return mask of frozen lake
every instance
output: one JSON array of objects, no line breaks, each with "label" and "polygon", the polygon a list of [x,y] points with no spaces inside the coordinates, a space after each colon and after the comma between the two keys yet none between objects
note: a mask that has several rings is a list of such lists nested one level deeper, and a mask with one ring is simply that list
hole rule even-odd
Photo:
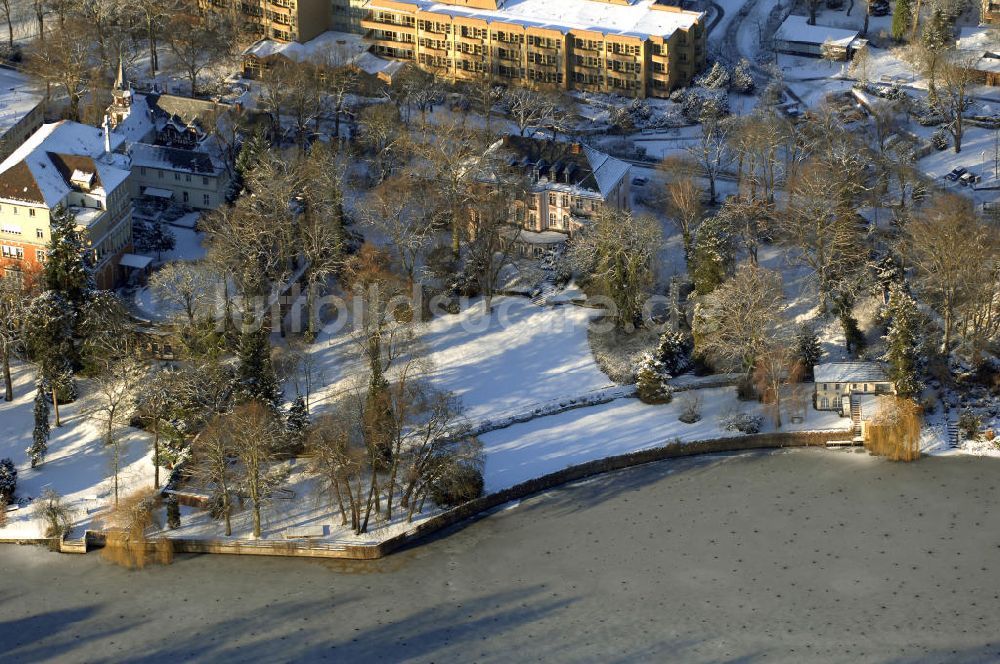
[{"label": "frozen lake", "polygon": [[64,556],[26,547],[0,547],[0,660],[12,662],[307,661],[683,661],[687,662],[802,661],[982,662],[1000,660],[1000,461],[966,457],[931,458],[907,465],[887,463],[858,453],[794,450],[663,462],[583,482],[524,501],[426,545],[370,564],[218,556],[182,557],[172,566],[131,573],[108,565],[98,555]]}]

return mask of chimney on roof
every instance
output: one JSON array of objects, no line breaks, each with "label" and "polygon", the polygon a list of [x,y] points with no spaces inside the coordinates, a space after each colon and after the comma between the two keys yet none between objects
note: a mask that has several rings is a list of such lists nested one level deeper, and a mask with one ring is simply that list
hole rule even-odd
[{"label": "chimney on roof", "polygon": [[106,155],[111,153],[110,120],[108,115],[105,115],[103,121],[104,148]]},{"label": "chimney on roof", "polygon": [[581,153],[582,145],[578,142],[573,142],[570,146],[570,154],[577,155]]}]

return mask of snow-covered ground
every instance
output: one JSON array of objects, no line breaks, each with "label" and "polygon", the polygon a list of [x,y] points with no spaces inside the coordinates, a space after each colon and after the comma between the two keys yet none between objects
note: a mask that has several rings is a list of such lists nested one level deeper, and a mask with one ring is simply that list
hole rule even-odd
[{"label": "snow-covered ground", "polygon": [[[406,511],[397,506],[393,519],[388,523],[373,513],[368,532],[356,536],[350,528],[341,525],[341,518],[333,498],[323,493],[314,473],[310,472],[307,459],[297,459],[287,462],[289,473],[287,482],[282,486],[283,491],[264,504],[261,511],[262,540],[283,540],[288,528],[308,528],[323,527],[324,536],[313,538],[316,542],[332,543],[370,544],[386,540],[415,526],[442,510],[427,500],[424,513],[417,513],[411,523],[406,520]],[[209,539],[225,539],[223,525],[220,521],[213,520],[207,510],[181,506],[181,527],[173,530],[164,530],[161,534],[176,538]],[[233,539],[252,539],[252,513],[249,506],[232,514]]]},{"label": "snow-covered ground", "polygon": [[[570,306],[543,308],[517,297],[495,298],[493,316],[485,317],[481,300],[473,300],[459,315],[444,315],[420,326],[419,333],[432,368],[429,376],[437,388],[455,393],[463,401],[466,417],[473,421],[519,411],[556,399],[614,386],[598,368],[591,355],[587,338],[587,326],[596,310]],[[345,390],[361,368],[356,361],[355,342],[345,330],[330,336],[323,336],[311,347],[314,359],[329,385],[313,397],[321,406]]]},{"label": "snow-covered ground", "polygon": [[[737,400],[734,387],[695,390],[677,394],[672,402],[666,405],[647,405],[636,399],[624,399],[593,407],[577,409],[488,433],[481,436],[486,452],[485,482],[487,491],[496,491],[539,476],[581,463],[667,444],[676,441],[687,442],[742,435],[722,428],[720,419],[731,413],[751,413],[766,417],[762,432],[775,429],[757,401],[745,402]],[[850,420],[829,412],[816,411],[809,408],[802,423],[785,422],[784,431],[822,430],[842,431],[850,428]],[[692,424],[686,424],[677,420],[688,395],[700,396],[702,419]]]},{"label": "snow-covered ground", "polygon": [[[45,462],[35,469],[31,469],[25,451],[31,443],[33,427],[34,367],[17,362],[12,368],[16,398],[13,402],[0,401],[0,458],[11,458],[18,468],[17,497],[25,503],[25,507],[7,512],[7,526],[0,529],[0,539],[43,537],[43,527],[35,517],[29,501],[39,496],[49,487],[64,497],[66,503],[72,510],[76,536],[91,525],[96,513],[109,507],[113,499],[111,458],[92,417],[88,416],[88,409],[94,402],[86,381],[78,381],[82,398],[75,403],[61,406],[60,411],[63,426],[59,428],[53,426]],[[120,494],[144,486],[153,486],[153,472],[149,435],[130,428],[124,436],[122,471],[120,475]]]}]

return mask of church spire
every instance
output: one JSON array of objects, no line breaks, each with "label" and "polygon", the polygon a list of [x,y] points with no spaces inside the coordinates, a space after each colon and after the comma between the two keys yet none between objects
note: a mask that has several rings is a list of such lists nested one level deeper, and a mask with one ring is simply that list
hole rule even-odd
[{"label": "church spire", "polygon": [[124,91],[128,90],[128,85],[125,78],[125,74],[123,58],[120,54],[119,58],[117,74],[114,87],[118,91]]},{"label": "church spire", "polygon": [[112,91],[112,103],[107,112],[113,129],[123,122],[130,115],[133,100],[132,95],[131,86],[126,77],[123,58],[119,56],[118,68],[115,82]]}]

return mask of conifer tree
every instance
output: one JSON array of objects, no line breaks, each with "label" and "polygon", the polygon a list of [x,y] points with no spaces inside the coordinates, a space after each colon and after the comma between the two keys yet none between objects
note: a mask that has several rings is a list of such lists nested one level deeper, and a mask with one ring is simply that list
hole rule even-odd
[{"label": "conifer tree", "polygon": [[4,506],[12,502],[15,496],[17,483],[17,469],[13,462],[10,458],[5,458],[0,461],[0,506]]},{"label": "conifer tree", "polygon": [[50,217],[51,237],[48,245],[44,269],[44,280],[46,289],[60,293],[76,307],[84,301],[87,292],[93,288],[93,280],[88,266],[87,249],[82,237],[76,227],[75,216],[60,204],[55,209]]},{"label": "conifer tree", "polygon": [[47,290],[30,302],[25,315],[25,344],[29,359],[37,364],[42,381],[52,392],[55,411],[56,426],[60,426],[58,403],[75,397],[72,379],[73,373],[73,360],[79,356],[73,338],[76,315],[70,302],[58,291]]},{"label": "conifer tree", "polygon": [[692,276],[696,291],[700,295],[706,295],[714,290],[725,280],[729,272],[733,260],[731,242],[717,218],[713,217],[702,223],[697,232],[692,260],[693,265]]},{"label": "conifer tree", "polygon": [[819,361],[822,355],[822,351],[818,337],[813,327],[808,324],[803,324],[800,328],[796,338],[796,343],[794,353],[794,357],[802,366],[808,376],[812,376],[813,368]]},{"label": "conifer tree", "polygon": [[891,317],[885,337],[887,348],[884,358],[889,363],[889,375],[895,385],[898,396],[908,398],[913,397],[919,393],[922,387],[918,377],[918,362],[919,322],[916,302],[902,287],[894,287],[890,296],[889,312]]},{"label": "conifer tree", "polygon": [[637,393],[641,401],[648,404],[666,404],[672,400],[672,390],[666,382],[669,378],[656,358],[648,354],[643,360],[637,373]]},{"label": "conifer tree", "polygon": [[43,386],[39,383],[34,401],[33,411],[34,419],[34,425],[32,443],[27,451],[32,469],[42,463],[47,452],[47,445],[50,435],[49,414],[50,410]]},{"label": "conifer tree", "polygon": [[691,358],[692,346],[690,338],[685,334],[668,330],[661,335],[654,357],[658,360],[663,371],[671,376],[676,376],[689,370],[691,366]]},{"label": "conifer tree", "polygon": [[310,416],[303,396],[298,396],[294,401],[290,407],[286,419],[286,426],[293,445],[297,445],[303,442],[306,429],[310,424]]},{"label": "conifer tree", "polygon": [[237,354],[239,360],[237,377],[238,391],[241,401],[258,401],[277,409],[280,399],[277,378],[271,362],[269,336],[265,327],[255,331],[242,333]]},{"label": "conifer tree", "polygon": [[935,6],[930,16],[924,25],[921,35],[921,42],[924,47],[935,52],[939,52],[951,47],[954,41],[953,37],[951,24],[940,7]]},{"label": "conifer tree", "polygon": [[910,0],[896,0],[894,8],[891,26],[891,32],[892,38],[898,42],[903,41],[911,25],[913,18],[912,9]]}]

